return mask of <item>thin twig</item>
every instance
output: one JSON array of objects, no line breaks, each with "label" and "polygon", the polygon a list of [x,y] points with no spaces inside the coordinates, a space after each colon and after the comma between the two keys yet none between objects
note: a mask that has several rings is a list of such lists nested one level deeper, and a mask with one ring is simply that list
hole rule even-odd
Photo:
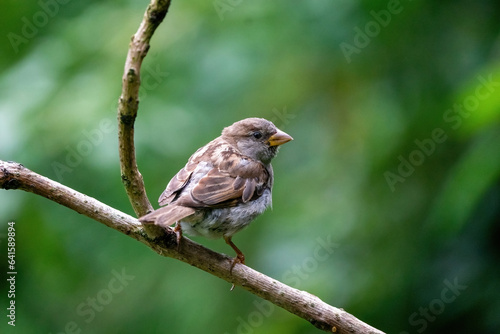
[{"label": "thin twig", "polygon": [[124,73],[122,80],[122,92],[119,100],[118,111],[118,124],[119,150],[121,173],[121,178],[133,208],[137,216],[140,217],[153,210],[153,208],[147,197],[142,176],[138,169],[135,155],[134,140],[134,125],[137,114],[139,102],[140,72],[142,62],[148,51],[150,46],[149,42],[154,32],[166,15],[171,2],[170,0],[152,0],[145,13],[138,31],[132,36],[125,64]]},{"label": "thin twig", "polygon": [[186,238],[182,239],[181,248],[177,248],[175,232],[170,230],[161,238],[152,239],[148,237],[138,220],[126,214],[108,206],[91,197],[87,196],[57,182],[35,173],[18,163],[0,161],[0,188],[25,190],[42,196],[87,216],[127,235],[147,245],[160,255],[174,258],[190,264],[227,281],[269,301],[310,322],[319,329],[329,332],[344,333],[368,333],[381,334],[382,332],[361,321],[343,310],[331,306],[325,303],[317,297],[306,292],[295,289],[241,264],[237,264],[230,274],[232,258],[210,250]]}]

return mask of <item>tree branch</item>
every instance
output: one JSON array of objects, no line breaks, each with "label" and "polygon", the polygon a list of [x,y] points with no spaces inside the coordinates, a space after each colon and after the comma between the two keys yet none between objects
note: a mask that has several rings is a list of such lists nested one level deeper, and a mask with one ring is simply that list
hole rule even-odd
[{"label": "tree branch", "polygon": [[[135,154],[134,141],[134,125],[137,114],[139,102],[140,72],[141,64],[149,49],[149,42],[154,32],[166,15],[171,2],[170,0],[152,0],[145,13],[138,31],[132,36],[125,64],[124,73],[122,80],[122,92],[119,99],[118,112],[118,124],[119,150],[121,174],[122,181],[133,208],[137,216],[140,217],[153,210],[153,208],[147,197],[142,176],[138,170]],[[158,231],[156,227],[153,227],[148,230],[156,230],[155,235]]]},{"label": "tree branch", "polygon": [[[315,296],[303,291],[297,290],[241,264],[236,265],[231,272],[232,258],[210,250],[186,238],[182,239],[181,247],[177,247],[176,235],[171,229],[165,230],[153,225],[144,226],[136,219],[59,183],[35,173],[15,162],[5,162],[0,160],[0,189],[20,189],[40,195],[87,216],[127,235],[145,244],[160,255],[174,258],[185,262],[236,285],[281,307],[305,319],[318,328],[328,332],[349,333],[383,333],[364,323],[345,311],[328,305]],[[137,115],[141,64],[149,49],[149,42],[154,32],[165,16],[170,5],[171,0],[151,0],[138,31],[132,38],[124,69],[122,92],[119,101],[118,110],[120,167],[122,180],[133,208],[137,216],[142,216],[153,209],[147,197],[142,177],[138,170],[135,156],[134,139],[134,125]]]},{"label": "tree branch", "polygon": [[0,189],[18,189],[37,194],[42,196],[102,223],[131,237],[147,245],[160,255],[177,259],[192,265],[238,286],[289,311],[310,322],[319,329],[329,332],[344,333],[366,333],[381,334],[382,332],[357,319],[357,318],[341,309],[330,306],[312,294],[290,287],[244,265],[237,264],[230,274],[232,258],[208,249],[186,238],[182,239],[181,247],[177,249],[176,234],[170,229],[162,238],[150,239],[138,220],[120,211],[110,207],[93,198],[78,192],[57,182],[35,173],[18,163],[0,161]]}]

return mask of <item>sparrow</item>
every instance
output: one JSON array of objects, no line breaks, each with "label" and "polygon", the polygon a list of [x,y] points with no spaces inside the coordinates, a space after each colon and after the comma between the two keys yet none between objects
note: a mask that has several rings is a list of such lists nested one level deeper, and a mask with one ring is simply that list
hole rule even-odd
[{"label": "sparrow", "polygon": [[177,234],[177,246],[181,243],[182,233],[194,236],[202,236],[214,239],[221,238],[237,252],[231,266],[231,271],[236,263],[245,264],[245,256],[232,241],[232,236],[250,224],[256,217],[264,212],[272,204],[273,169],[270,162],[278,152],[279,146],[292,140],[291,136],[280,130],[270,121],[260,118],[247,118],[224,128],[221,135],[196,151],[189,159],[187,163],[170,181],[158,201],[162,207],[138,219],[142,224],[153,223],[165,228],[175,223],[174,230]]}]

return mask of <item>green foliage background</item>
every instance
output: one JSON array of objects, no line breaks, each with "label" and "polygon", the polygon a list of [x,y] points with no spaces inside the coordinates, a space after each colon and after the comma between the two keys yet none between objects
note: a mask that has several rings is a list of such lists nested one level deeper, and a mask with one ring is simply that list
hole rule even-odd
[{"label": "green foliage background", "polygon": [[[173,1],[169,14],[153,38],[150,53],[144,63],[140,108],[136,126],[137,159],[152,203],[194,150],[218,135],[224,126],[251,115],[269,118],[296,140],[284,146],[273,164],[276,178],[273,208],[233,239],[246,254],[249,266],[312,293],[388,333],[496,333],[500,327],[500,181],[500,6],[498,1],[363,1],[359,0],[265,1]],[[48,200],[21,191],[0,191],[2,328],[14,333],[205,333],[314,333],[318,331],[305,321],[264,303],[241,288],[229,293],[229,284],[177,261],[161,257],[131,239]],[[30,169],[133,215],[120,180],[115,119],[124,61],[131,35],[136,31],[148,2],[144,1],[45,1],[25,3],[4,0],[0,6],[0,159],[21,162]],[[16,222],[17,241],[16,328],[7,325],[6,234],[8,220]],[[114,271],[133,276],[119,292],[108,294]],[[77,310],[94,298],[108,296],[91,317]],[[223,241],[195,240],[217,251],[234,254]],[[317,248],[326,242],[335,243],[335,252],[318,258]],[[449,285],[459,284],[460,290],[449,290]]]}]

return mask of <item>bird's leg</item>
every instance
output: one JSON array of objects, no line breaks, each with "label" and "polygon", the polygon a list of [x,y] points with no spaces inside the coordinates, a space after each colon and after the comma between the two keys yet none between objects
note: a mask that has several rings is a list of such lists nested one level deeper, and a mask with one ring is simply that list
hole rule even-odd
[{"label": "bird's leg", "polygon": [[176,234],[177,246],[177,251],[178,249],[179,251],[182,238],[182,231],[181,226],[179,221],[176,221],[176,225],[175,225],[174,229],[173,229]]},{"label": "bird's leg", "polygon": [[230,273],[232,273],[232,271],[236,263],[245,264],[245,257],[241,250],[237,248],[237,246],[233,243],[231,239],[233,237],[229,236],[230,237],[224,236],[224,239],[227,244],[231,246],[236,253],[237,254],[235,258],[234,257],[230,268]]}]

